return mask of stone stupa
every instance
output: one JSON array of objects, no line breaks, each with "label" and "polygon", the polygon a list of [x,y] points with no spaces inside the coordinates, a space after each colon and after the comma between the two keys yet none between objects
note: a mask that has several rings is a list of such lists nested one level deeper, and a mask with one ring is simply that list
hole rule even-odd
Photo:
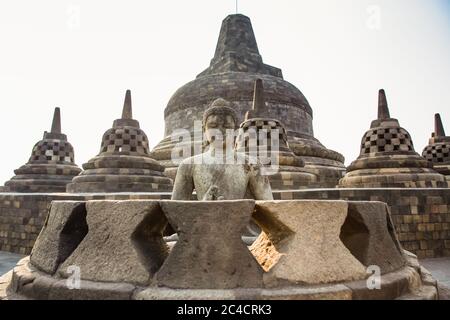
[{"label": "stone stupa", "polygon": [[42,140],[34,145],[31,156],[26,164],[14,171],[16,175],[12,179],[5,183],[5,192],[34,193],[56,193],[65,192],[67,184],[82,171],[74,162],[74,150],[71,144],[67,140],[67,136],[61,132],[61,123],[60,108],[55,108],[51,130],[50,132],[45,132]]},{"label": "stone stupa", "polygon": [[164,168],[156,161],[150,157],[149,150],[149,143],[146,134],[140,129],[139,122],[132,118],[132,112],[131,93],[129,89],[126,93],[123,109],[122,117],[114,121],[112,128],[107,131],[103,135],[100,154],[95,157],[82,166],[84,170],[79,176],[75,177],[71,183],[67,185],[67,192],[72,193],[136,192],[167,192],[172,190],[172,180],[166,177],[163,172]]},{"label": "stone stupa", "polygon": [[433,170],[432,165],[425,159],[415,152],[412,140],[410,135],[404,128],[400,127],[398,120],[390,117],[386,96],[384,90],[379,90],[378,119],[373,121],[370,128],[362,138],[360,156],[347,169],[347,173],[344,178],[339,181],[339,188],[421,188],[446,187],[445,177]]},{"label": "stone stupa", "polygon": [[423,157],[427,159],[432,164],[434,169],[438,172],[446,176],[447,181],[450,183],[450,136],[446,136],[443,125],[441,119],[440,114],[435,114],[435,130],[432,134],[432,136],[429,140],[429,144],[425,148],[422,153]]},{"label": "stone stupa", "polygon": [[[237,140],[237,150],[251,156],[256,159],[266,158],[263,164],[267,169],[272,165],[277,165],[271,170],[275,170],[269,177],[270,183],[273,190],[280,190],[299,189],[304,188],[312,184],[316,181],[317,177],[313,174],[304,171],[305,162],[289,148],[287,133],[283,125],[279,120],[272,118],[268,115],[264,91],[263,82],[261,79],[256,79],[254,89],[254,96],[252,109],[247,112],[245,116],[245,120],[240,126],[240,134]],[[278,133],[278,139],[276,144],[277,150],[272,150],[273,138],[274,131]],[[275,158],[277,163],[270,162]],[[264,140],[260,135],[265,135]]]},{"label": "stone stupa", "polygon": [[[385,300],[397,299],[414,300],[434,300],[439,298],[438,283],[428,271],[421,266],[416,256],[403,249],[397,236],[388,204],[375,201],[315,200],[273,200],[268,180],[243,162],[228,167],[206,161],[197,163],[191,158],[182,163],[175,184],[175,200],[105,200],[53,201],[47,212],[47,218],[29,256],[21,259],[11,271],[0,277],[0,300],[294,300]],[[221,100],[205,114],[205,129],[228,130],[234,115]],[[126,134],[121,129],[137,130],[138,124],[131,119],[131,100],[128,92],[123,117],[115,122],[113,133],[107,132],[105,136]],[[247,114],[248,122],[265,119],[261,81],[256,84],[255,107]],[[250,247],[245,244],[242,236],[251,221],[255,221],[263,231]],[[228,144],[215,144],[216,136],[207,132],[206,137],[210,148],[202,157],[210,160]],[[163,235],[169,223],[176,234],[176,240],[168,243]],[[284,138],[279,156],[293,157]],[[260,200],[247,199],[247,189],[252,189]],[[201,201],[190,201],[194,187]],[[111,152],[126,145],[110,143]],[[281,123],[276,122],[272,127],[283,129]]]},{"label": "stone stupa", "polygon": [[[176,174],[177,164],[171,160],[175,147],[184,148],[175,131],[179,129],[188,129],[191,133],[191,141],[187,142],[191,147],[191,151],[198,150],[194,146],[201,146],[202,141],[195,141],[194,130],[194,122],[202,119],[203,112],[218,98],[222,98],[230,102],[234,105],[240,121],[244,121],[246,112],[252,107],[253,99],[253,86],[256,79],[260,79],[264,81],[268,118],[277,119],[282,122],[286,129],[289,145],[295,154],[302,157],[306,165],[305,169],[318,177],[318,181],[311,180],[309,187],[334,187],[345,172],[344,159],[342,155],[326,148],[314,137],[312,124],[313,114],[312,109],[304,95],[293,85],[283,79],[282,71],[275,67],[265,64],[259,52],[256,40],[250,19],[240,13],[226,17],[223,21],[215,53],[209,67],[198,75],[196,79],[181,87],[171,98],[165,110],[165,138],[152,150],[152,156],[166,168],[167,175],[173,178]],[[194,154],[182,155],[188,157]],[[201,133],[195,136],[201,137]]]}]

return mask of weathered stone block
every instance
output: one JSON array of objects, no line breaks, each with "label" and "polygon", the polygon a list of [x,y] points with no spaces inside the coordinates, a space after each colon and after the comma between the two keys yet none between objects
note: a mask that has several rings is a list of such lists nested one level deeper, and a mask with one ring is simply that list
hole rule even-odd
[{"label": "weathered stone block", "polygon": [[135,289],[133,285],[125,283],[105,283],[86,281],[81,281],[79,289],[69,289],[66,283],[66,280],[61,280],[57,281],[54,281],[48,291],[48,299],[51,300],[130,300]]},{"label": "weathered stone block", "polygon": [[50,274],[54,274],[60,264],[64,262],[67,258],[79,244],[88,232],[88,227],[86,221],[86,210],[84,202],[68,201],[63,202],[57,201],[52,204],[50,212],[42,230],[37,239],[31,254],[30,261],[34,266],[43,271]]},{"label": "weathered stone block", "polygon": [[253,245],[251,249],[253,253],[267,272],[264,276],[264,281],[267,286],[277,286],[286,282],[298,284],[304,283],[309,284],[315,284],[362,279],[366,277],[365,267],[358,261],[344,245],[339,238],[341,228],[347,216],[348,204],[343,201],[258,201],[254,218],[264,232]]},{"label": "weathered stone block", "polygon": [[344,244],[350,251],[363,265],[368,266],[375,265],[380,267],[382,274],[394,271],[404,266],[406,262],[401,253],[401,246],[395,234],[394,227],[391,221],[387,205],[380,202],[349,202],[348,214],[345,222],[341,230],[340,238]]},{"label": "weathered stone block", "polygon": [[349,288],[352,290],[352,296],[354,300],[391,300],[408,293],[416,284],[420,284],[420,275],[410,267],[406,267],[397,271],[382,276],[379,289],[368,290],[368,285],[367,281],[357,281],[345,284]]},{"label": "weathered stone block", "polygon": [[79,266],[81,279],[108,282],[121,282],[148,285],[155,272],[159,269],[167,255],[168,248],[163,239],[162,234],[167,222],[157,201],[132,200],[130,201],[90,201],[86,203],[89,232],[74,252],[58,269],[58,273],[64,277],[68,277],[67,267],[72,266]]},{"label": "weathered stone block", "polygon": [[156,275],[158,285],[174,288],[209,289],[228,289],[242,287],[252,288],[262,286],[262,278],[263,270],[242,241],[241,237],[250,221],[254,208],[254,201],[250,200],[240,201],[161,201],[161,206],[170,223],[178,233],[179,239],[162,267]]}]

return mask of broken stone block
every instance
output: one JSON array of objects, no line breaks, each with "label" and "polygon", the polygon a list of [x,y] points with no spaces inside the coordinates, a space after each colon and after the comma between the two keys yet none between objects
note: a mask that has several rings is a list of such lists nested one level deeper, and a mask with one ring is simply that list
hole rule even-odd
[{"label": "broken stone block", "polygon": [[43,227],[36,241],[31,253],[30,262],[39,269],[49,274],[54,274],[60,264],[64,262],[75,249],[87,234],[88,228],[86,221],[86,210],[84,202],[70,201],[53,201],[51,208]]},{"label": "broken stone block", "polygon": [[129,201],[90,201],[86,203],[87,215],[87,223],[90,231],[73,253],[58,270],[59,275],[67,278],[71,275],[70,266],[80,267],[80,279],[104,282],[122,282],[141,285],[148,285],[155,272],[159,269],[167,255],[168,249],[163,239],[163,231],[167,224],[167,220],[161,210],[158,201],[150,200],[131,200]]},{"label": "broken stone block", "polygon": [[405,265],[406,261],[402,254],[398,241],[395,236],[387,205],[381,202],[349,202],[348,214],[345,222],[342,228],[340,237],[343,243],[360,262],[367,267],[373,265],[379,267],[382,274],[392,272],[399,269]]},{"label": "broken stone block", "polygon": [[251,218],[255,204],[253,200],[237,200],[235,201],[202,201],[198,202],[186,201],[161,201],[161,206],[169,221],[178,234],[179,239],[164,264],[156,275],[157,285],[173,288],[208,289],[228,289],[242,287],[252,288],[261,286],[263,271],[244,243],[241,238]]},{"label": "broken stone block", "polygon": [[288,284],[317,284],[364,279],[366,275],[365,268],[351,253],[344,245],[339,238],[341,228],[346,218],[348,206],[345,201],[257,201],[256,209],[254,217],[256,221],[264,231],[251,248],[252,252],[263,267],[267,272],[264,276],[265,285],[271,287]]}]

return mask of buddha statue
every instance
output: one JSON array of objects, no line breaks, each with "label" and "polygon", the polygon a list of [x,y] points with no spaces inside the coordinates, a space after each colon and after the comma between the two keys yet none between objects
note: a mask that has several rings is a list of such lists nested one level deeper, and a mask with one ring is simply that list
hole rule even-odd
[{"label": "buddha statue", "polygon": [[249,161],[245,154],[236,151],[234,146],[238,119],[234,110],[229,102],[219,98],[204,112],[202,124],[206,145],[205,152],[186,159],[181,162],[175,180],[172,200],[192,200],[192,191],[196,191],[197,199],[202,201],[221,200],[253,199],[258,200],[273,200],[273,197],[268,177],[261,173],[261,166],[255,161]]}]

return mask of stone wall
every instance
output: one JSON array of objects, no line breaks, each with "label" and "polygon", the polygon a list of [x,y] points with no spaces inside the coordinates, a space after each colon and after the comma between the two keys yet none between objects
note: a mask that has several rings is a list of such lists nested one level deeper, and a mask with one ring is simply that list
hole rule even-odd
[{"label": "stone wall", "polygon": [[7,251],[26,255],[30,253],[36,239],[45,221],[51,202],[61,200],[98,200],[107,199],[111,200],[144,199],[165,199],[170,198],[170,193],[152,194],[108,194],[80,195],[58,194],[28,194],[4,193],[0,195],[0,251]]},{"label": "stone wall", "polygon": [[[289,200],[294,199],[342,199],[354,201],[362,201],[369,200],[386,202],[390,207],[393,221],[396,227],[399,238],[404,248],[416,254],[421,258],[450,256],[450,189],[307,189],[296,191],[280,191],[274,192],[275,199]],[[139,199],[170,199],[170,193],[120,194],[71,195],[65,194],[14,194],[2,193],[0,197],[0,250],[25,254],[29,254],[44,222],[51,200],[82,200],[105,199],[116,200]]]},{"label": "stone wall", "polygon": [[279,200],[302,199],[340,199],[356,201],[361,201],[365,200],[386,202],[389,206],[391,210],[392,219],[395,225],[400,241],[405,249],[414,253],[420,258],[429,258],[446,256],[450,256],[450,189],[433,189],[315,189],[296,191],[275,192],[274,197]]}]

